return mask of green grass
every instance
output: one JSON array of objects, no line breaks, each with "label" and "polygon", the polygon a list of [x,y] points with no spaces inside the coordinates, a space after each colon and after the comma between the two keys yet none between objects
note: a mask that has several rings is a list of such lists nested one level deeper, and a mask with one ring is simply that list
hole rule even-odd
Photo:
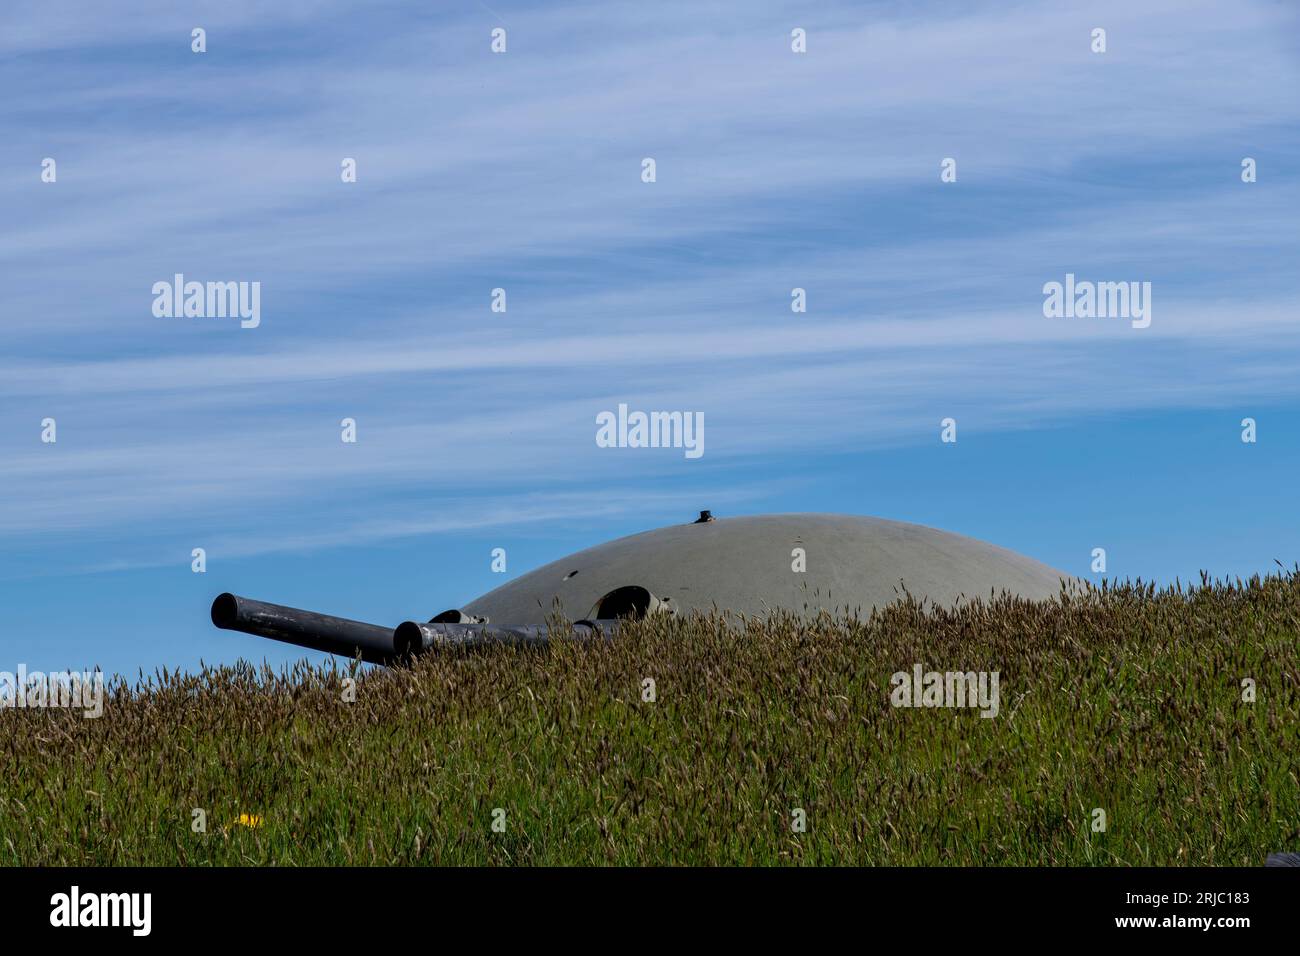
[{"label": "green grass", "polygon": [[[1300,848],[1300,575],[1161,591],[1138,584],[1038,604],[1004,598],[951,611],[928,610],[907,599],[864,620],[778,616],[730,627],[717,615],[631,623],[613,642],[523,650],[504,647],[430,654],[410,668],[360,674],[354,703],[341,700],[346,667],[275,674],[243,666],[113,687],[100,720],[65,711],[0,710],[0,862],[12,864],[778,864],[1259,865],[1269,851]],[[999,671],[1002,711],[991,720],[968,710],[893,708],[889,676],[920,662],[926,670]],[[792,809],[806,811],[807,832],[791,832]],[[1257,681],[1257,701],[1242,701],[1244,677]],[[192,831],[193,809],[206,811],[207,833]],[[657,701],[642,701],[641,681],[655,680]],[[491,830],[493,808],[505,810],[505,833]],[[263,818],[257,829],[234,824],[242,812]],[[1092,830],[1094,807],[1106,812],[1106,832]]]}]

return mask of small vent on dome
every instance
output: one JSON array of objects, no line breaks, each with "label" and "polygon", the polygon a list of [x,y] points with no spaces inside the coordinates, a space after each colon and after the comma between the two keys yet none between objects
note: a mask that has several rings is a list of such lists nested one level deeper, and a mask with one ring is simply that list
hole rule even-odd
[{"label": "small vent on dome", "polygon": [[640,619],[652,614],[664,613],[671,614],[675,612],[670,599],[662,599],[657,597],[644,587],[633,585],[618,588],[608,593],[597,602],[590,617],[599,620],[606,620],[623,618]]},{"label": "small vent on dome", "polygon": [[469,615],[458,609],[450,609],[440,613],[431,619],[428,623],[456,624],[484,624],[489,623],[489,618]]}]

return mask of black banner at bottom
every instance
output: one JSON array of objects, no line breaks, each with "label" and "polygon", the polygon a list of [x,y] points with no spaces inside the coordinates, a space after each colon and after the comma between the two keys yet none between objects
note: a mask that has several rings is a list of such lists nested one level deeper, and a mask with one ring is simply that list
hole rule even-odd
[{"label": "black banner at bottom", "polygon": [[480,933],[495,942],[515,932],[530,941],[569,934],[653,932],[657,921],[690,919],[701,935],[726,932],[729,940],[782,929],[846,931],[878,941],[944,938],[945,932],[996,930],[998,940],[1088,939],[1098,937],[1185,940],[1192,936],[1226,942],[1294,934],[1300,869],[915,869],[414,870],[410,869],[0,869],[0,920],[8,941],[41,935],[127,941],[148,939],[213,944],[284,939],[334,944],[429,930]]}]

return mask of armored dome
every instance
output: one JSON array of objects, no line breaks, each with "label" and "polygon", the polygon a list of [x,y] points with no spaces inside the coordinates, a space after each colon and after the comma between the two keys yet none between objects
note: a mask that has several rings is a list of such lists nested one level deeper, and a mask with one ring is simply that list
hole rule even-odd
[{"label": "armored dome", "polygon": [[961,600],[1005,592],[1033,600],[1053,597],[1070,577],[1030,558],[982,541],[918,525],[870,517],[828,514],[782,514],[714,519],[705,511],[699,520],[620,538],[582,551],[529,572],[465,605],[462,614],[504,625],[543,625],[556,601],[569,619],[608,618],[665,606],[679,613],[713,608],[755,615],[780,607],[801,614],[847,609],[863,613],[899,598],[903,589],[945,607]]}]

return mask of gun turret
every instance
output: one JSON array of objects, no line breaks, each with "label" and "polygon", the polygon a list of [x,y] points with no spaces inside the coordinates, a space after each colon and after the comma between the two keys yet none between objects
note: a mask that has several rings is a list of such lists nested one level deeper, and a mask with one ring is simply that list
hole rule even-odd
[{"label": "gun turret", "polygon": [[[366,662],[387,665],[403,660],[437,646],[469,646],[492,643],[538,645],[546,643],[558,630],[548,625],[498,626],[457,611],[444,612],[427,623],[407,621],[395,629],[254,600],[224,592],[212,603],[211,618],[215,626],[348,657],[360,656]],[[617,620],[579,621],[560,634],[580,640],[612,636],[617,627]]]}]

